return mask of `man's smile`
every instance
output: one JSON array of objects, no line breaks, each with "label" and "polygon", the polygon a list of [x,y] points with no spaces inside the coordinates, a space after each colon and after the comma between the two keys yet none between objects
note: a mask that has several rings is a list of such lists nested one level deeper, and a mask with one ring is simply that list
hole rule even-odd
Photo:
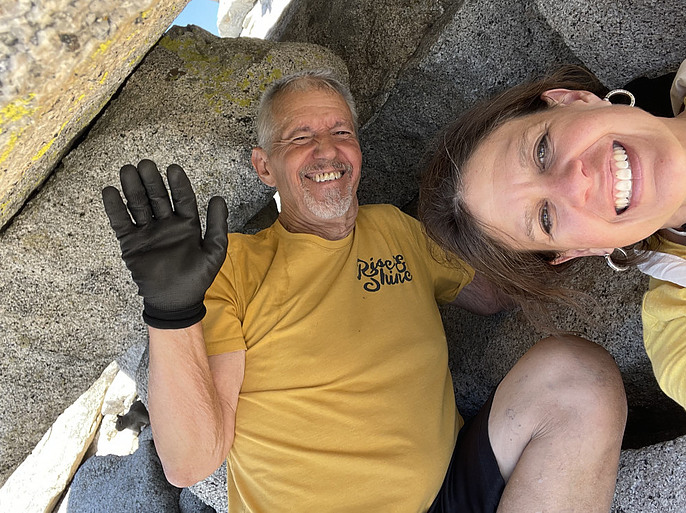
[{"label": "man's smile", "polygon": [[331,181],[339,179],[343,176],[343,173],[339,171],[335,171],[333,172],[328,172],[320,173],[316,174],[310,178],[317,183]]},{"label": "man's smile", "polygon": [[314,181],[316,183],[332,182],[340,179],[353,169],[349,164],[338,161],[331,161],[329,162],[322,162],[310,165],[304,168],[302,174],[304,178]]}]

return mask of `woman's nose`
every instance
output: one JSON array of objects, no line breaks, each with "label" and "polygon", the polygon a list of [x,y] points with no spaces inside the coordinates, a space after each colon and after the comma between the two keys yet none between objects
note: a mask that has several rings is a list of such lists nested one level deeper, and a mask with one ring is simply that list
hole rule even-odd
[{"label": "woman's nose", "polygon": [[555,177],[555,185],[558,190],[557,193],[571,203],[571,205],[577,207],[584,206],[588,200],[592,189],[593,181],[587,170],[584,167],[581,161],[575,161],[570,163],[558,173],[553,173]]}]

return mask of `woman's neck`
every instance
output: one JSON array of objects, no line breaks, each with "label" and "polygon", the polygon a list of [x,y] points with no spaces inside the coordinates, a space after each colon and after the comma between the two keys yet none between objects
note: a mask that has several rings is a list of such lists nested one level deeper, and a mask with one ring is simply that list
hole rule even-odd
[{"label": "woman's neck", "polygon": [[[686,176],[686,111],[684,111],[674,118],[667,118],[666,120],[669,128],[680,143],[683,149],[684,159],[685,164],[684,164],[683,168],[678,170]],[[667,227],[678,229],[686,224],[686,188],[684,191],[684,197],[682,202],[682,206],[670,219]],[[686,177],[683,181],[686,182]]]}]

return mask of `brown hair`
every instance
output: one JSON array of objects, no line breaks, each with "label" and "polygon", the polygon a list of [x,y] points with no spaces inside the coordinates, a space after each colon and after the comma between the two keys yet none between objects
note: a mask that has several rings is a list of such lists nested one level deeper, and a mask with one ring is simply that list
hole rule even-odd
[{"label": "brown hair", "polygon": [[552,325],[548,307],[550,303],[564,303],[580,307],[580,295],[563,286],[562,272],[569,269],[571,263],[556,265],[550,264],[559,254],[553,251],[518,251],[505,245],[490,234],[494,231],[477,220],[466,207],[463,196],[462,169],[479,144],[506,121],[549,108],[541,96],[547,90],[561,88],[590,91],[602,97],[607,90],[586,68],[571,65],[560,68],[553,73],[537,80],[514,87],[467,111],[455,122],[447,127],[437,140],[435,151],[424,168],[420,191],[419,216],[429,237],[447,252],[463,259],[521,305],[528,317],[540,328],[550,329]]}]

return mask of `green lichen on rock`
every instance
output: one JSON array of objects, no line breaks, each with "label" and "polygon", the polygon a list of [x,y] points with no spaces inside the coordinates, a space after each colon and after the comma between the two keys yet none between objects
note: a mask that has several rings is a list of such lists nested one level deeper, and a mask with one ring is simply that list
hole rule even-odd
[{"label": "green lichen on rock", "polygon": [[310,67],[319,67],[338,59],[321,48],[303,43],[276,43],[247,38],[233,38],[221,39],[197,28],[174,27],[159,41],[158,46],[174,55],[176,69],[171,71],[168,80],[198,80],[201,97],[206,101],[209,109],[220,115],[230,112],[234,115],[243,116],[253,115],[261,95],[270,83],[291,72]]},{"label": "green lichen on rock", "polygon": [[15,99],[0,110],[0,135],[6,130],[6,126],[10,123],[13,123],[33,114],[37,109],[37,107],[31,106],[36,95],[32,93],[24,97]]}]

